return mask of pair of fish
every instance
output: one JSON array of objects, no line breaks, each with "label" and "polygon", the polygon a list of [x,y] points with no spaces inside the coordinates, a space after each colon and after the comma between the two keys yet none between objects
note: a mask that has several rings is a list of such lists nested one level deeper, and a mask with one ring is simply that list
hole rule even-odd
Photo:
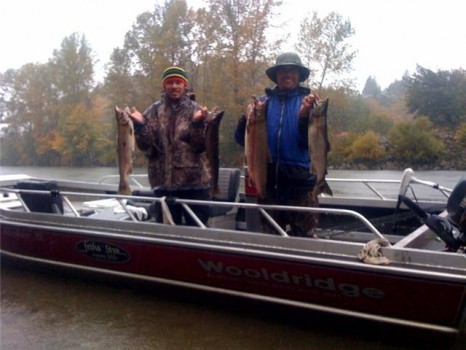
[{"label": "pair of fish", "polygon": [[246,114],[245,149],[245,155],[249,181],[256,189],[258,198],[266,199],[267,167],[270,157],[267,140],[266,117],[267,101],[258,101],[256,97],[252,95],[252,102],[248,105]]},{"label": "pair of fish", "polygon": [[[270,156],[267,144],[266,117],[267,101],[260,102],[253,96],[252,101],[248,106],[246,115],[247,119],[245,143],[245,150],[246,162],[248,169],[249,180],[256,188],[258,197],[262,199],[266,198],[267,166]],[[325,179],[328,164],[327,157],[330,150],[330,143],[328,138],[327,123],[327,115],[329,100],[328,98],[314,103],[307,116],[309,121],[308,128],[308,149],[311,162],[311,173],[316,174],[316,183],[313,190],[313,197],[317,200],[317,196],[322,193],[334,195]]]}]

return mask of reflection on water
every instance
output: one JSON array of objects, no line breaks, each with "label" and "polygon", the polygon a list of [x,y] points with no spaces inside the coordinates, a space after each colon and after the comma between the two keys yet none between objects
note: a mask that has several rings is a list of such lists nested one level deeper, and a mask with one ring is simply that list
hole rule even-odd
[{"label": "reflection on water", "polygon": [[[94,278],[85,278],[77,273],[71,275],[63,272],[33,271],[4,265],[1,278],[2,285],[1,298],[1,348],[5,350],[22,349],[179,349],[223,349],[227,350],[246,349],[257,350],[264,349],[375,349],[444,348],[449,340],[436,334],[346,318],[217,295],[138,282],[102,280],[98,281]],[[461,349],[455,345],[451,349]]]},{"label": "reflection on water", "polygon": [[[33,269],[9,265],[2,261],[1,282],[0,346],[1,350],[72,349],[127,349],[176,350],[180,349],[223,350],[249,349],[254,350],[269,349],[359,349],[403,349],[446,348],[445,338],[437,334],[347,318],[229,297],[138,282],[112,281],[71,273]],[[0,167],[0,174],[26,173],[43,178],[52,174],[58,178],[66,178],[84,181],[95,180],[103,176],[117,173],[115,168],[20,168]],[[453,187],[465,172],[416,172],[417,178],[439,182],[446,187]],[[330,171],[330,177],[383,178],[399,179],[402,172],[370,172]],[[464,349],[466,338],[465,334],[451,349]]]},{"label": "reflection on water", "polygon": [[[80,181],[95,181],[107,175],[118,175],[118,168],[108,167],[91,167],[93,168],[85,167],[28,167],[24,166],[16,167],[10,167],[0,166],[0,175],[15,174],[24,174],[41,178],[45,177],[48,178],[52,177],[58,179],[66,179]],[[135,172],[140,173],[144,173],[146,169],[135,169]]]},{"label": "reflection on water", "polygon": [[[118,169],[114,167],[83,167],[79,168],[75,167],[12,167],[0,166],[0,175],[9,174],[26,174],[38,177],[48,177],[52,176],[59,179],[68,179],[86,181],[97,180],[106,175],[118,175]],[[353,178],[385,179],[398,180],[402,177],[403,171],[391,170],[329,170],[327,177],[334,178]],[[466,176],[466,171],[454,170],[456,171],[442,170],[437,171],[415,171],[415,178],[436,182],[446,187],[453,187],[459,180],[462,176]],[[135,173],[142,174],[146,174],[146,168],[135,168]]]}]

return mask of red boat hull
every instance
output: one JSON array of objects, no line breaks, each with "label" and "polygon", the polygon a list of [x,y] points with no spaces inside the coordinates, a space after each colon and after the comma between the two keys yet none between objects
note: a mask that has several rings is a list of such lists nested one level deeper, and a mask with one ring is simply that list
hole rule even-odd
[{"label": "red boat hull", "polygon": [[398,275],[392,272],[378,272],[342,266],[334,266],[309,259],[291,259],[275,255],[266,256],[253,251],[224,251],[203,245],[184,245],[177,241],[161,240],[133,239],[129,236],[114,238],[90,234],[64,232],[7,224],[1,225],[1,250],[5,253],[22,257],[38,259],[45,262],[56,262],[82,268],[89,268],[118,273],[140,278],[170,281],[240,293],[249,296],[254,295],[278,301],[292,302],[301,305],[308,304],[349,313],[368,315],[455,328],[459,325],[466,302],[466,286],[459,282]]}]

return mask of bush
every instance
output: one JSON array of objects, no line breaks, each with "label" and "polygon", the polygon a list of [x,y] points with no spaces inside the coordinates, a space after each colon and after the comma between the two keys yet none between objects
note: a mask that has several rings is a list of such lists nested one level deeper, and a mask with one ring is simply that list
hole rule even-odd
[{"label": "bush", "polygon": [[350,156],[352,160],[363,163],[367,165],[374,165],[384,159],[386,153],[383,145],[382,144],[380,135],[371,130],[366,132],[360,136],[356,138],[351,146],[351,154]]},{"label": "bush", "polygon": [[413,166],[427,164],[433,165],[442,155],[445,149],[444,143],[440,140],[436,138],[432,131],[432,124],[427,117],[421,117],[412,121],[402,122],[396,125],[389,133],[389,139],[392,146],[390,152],[393,158],[401,164]]},{"label": "bush", "polygon": [[459,126],[458,129],[455,134],[455,142],[461,147],[466,147],[466,122],[462,122]]}]

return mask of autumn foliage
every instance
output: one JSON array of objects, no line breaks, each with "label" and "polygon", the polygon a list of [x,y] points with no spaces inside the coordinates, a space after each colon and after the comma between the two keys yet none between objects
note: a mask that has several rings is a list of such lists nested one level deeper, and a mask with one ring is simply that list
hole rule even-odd
[{"label": "autumn foliage", "polygon": [[[351,74],[352,63],[357,54],[347,42],[357,29],[352,27],[350,21],[333,12],[321,19],[315,12],[302,22],[299,33],[292,33],[298,44],[292,46],[289,34],[279,20],[280,0],[206,0],[206,8],[190,9],[186,0],[169,0],[155,5],[153,11],[140,14],[122,39],[123,45],[114,49],[101,81],[96,81],[94,54],[85,37],[75,33],[64,38],[60,46],[46,63],[29,63],[18,69],[11,69],[0,74],[0,103],[1,123],[7,125],[0,134],[0,162],[5,165],[21,165],[116,166],[116,125],[113,115],[113,106],[135,106],[142,111],[160,97],[160,73],[169,65],[181,65],[190,72],[190,82],[199,103],[210,108],[217,106],[226,111],[220,130],[221,166],[242,166],[243,150],[235,143],[233,135],[236,124],[252,94],[261,95],[266,87],[274,87],[263,71],[274,63],[277,53],[295,50],[312,69],[310,79],[304,83],[322,96],[330,99],[328,121],[331,144],[330,167],[360,166],[375,167],[389,162],[394,166],[434,165],[438,161],[449,157],[444,140],[436,136],[437,127],[447,128],[452,136],[451,141],[461,153],[466,149],[466,75],[464,70],[434,72],[420,66],[415,74],[396,81],[382,92],[374,78],[369,77],[362,94],[354,90]],[[138,152],[136,165],[145,164],[144,156]],[[279,35],[268,35],[278,28]],[[455,156],[466,160],[466,155],[459,154]]]}]

